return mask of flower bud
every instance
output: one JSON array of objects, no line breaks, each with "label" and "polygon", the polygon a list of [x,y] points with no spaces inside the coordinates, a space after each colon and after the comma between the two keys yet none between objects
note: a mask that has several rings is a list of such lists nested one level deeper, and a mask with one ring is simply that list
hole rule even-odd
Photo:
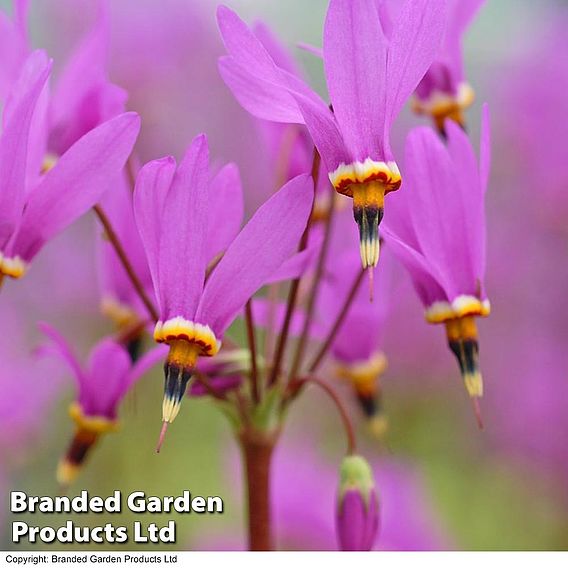
[{"label": "flower bud", "polygon": [[370,466],[363,457],[355,455],[346,457],[343,461],[340,471],[340,484],[338,497],[336,523],[338,539],[341,550],[348,551],[367,551],[371,549],[379,528],[379,503]]}]

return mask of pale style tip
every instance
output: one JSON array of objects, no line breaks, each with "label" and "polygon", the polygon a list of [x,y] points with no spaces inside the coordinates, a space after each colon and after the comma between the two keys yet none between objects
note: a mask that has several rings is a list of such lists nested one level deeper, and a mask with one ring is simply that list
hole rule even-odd
[{"label": "pale style tip", "polygon": [[374,267],[370,267],[366,270],[368,271],[369,281],[369,299],[371,303],[374,301]]},{"label": "pale style tip", "polygon": [[70,486],[76,479],[78,475],[80,470],[80,466],[71,462],[64,458],[59,463],[57,468],[56,477],[57,482],[60,486],[60,490],[65,494]]},{"label": "pale style tip", "polygon": [[160,453],[161,448],[164,442],[166,433],[168,426],[169,422],[163,421],[162,425],[157,446],[156,449],[156,453]]},{"label": "pale style tip", "polygon": [[472,397],[471,399],[477,424],[479,430],[484,430],[484,425],[481,413],[480,403],[479,402],[479,398],[477,397]]}]

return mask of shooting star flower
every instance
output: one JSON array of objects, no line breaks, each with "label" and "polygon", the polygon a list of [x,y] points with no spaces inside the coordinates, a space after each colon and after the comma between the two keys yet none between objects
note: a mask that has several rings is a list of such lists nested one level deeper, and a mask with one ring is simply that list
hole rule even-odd
[{"label": "shooting star flower", "polygon": [[49,76],[51,64],[43,52],[37,51],[30,55],[4,109],[4,129],[0,138],[0,277],[20,278],[24,275],[31,261],[47,241],[59,233],[94,205],[109,187],[110,183],[121,171],[131,151],[139,131],[140,122],[136,113],[126,113],[106,122],[84,135],[63,154],[55,166],[43,175],[28,176],[29,161],[37,152],[37,141],[32,133],[32,124],[35,110]]},{"label": "shooting star flower", "polygon": [[401,175],[390,146],[390,129],[396,117],[434,60],[443,33],[445,0],[406,0],[393,27],[389,42],[385,36],[375,0],[331,0],[325,22],[323,55],[326,78],[331,101],[331,108],[297,76],[279,67],[259,40],[231,10],[221,6],[218,11],[218,22],[229,56],[221,58],[219,64],[222,76],[241,105],[257,117],[273,121],[306,124],[326,167],[330,179],[337,192],[353,198],[353,210],[360,234],[360,253],[364,269],[376,267],[379,255],[378,225],[382,221],[385,194],[401,187]]},{"label": "shooting star flower", "polygon": [[[452,119],[463,127],[465,125],[464,112],[473,103],[475,95],[474,90],[465,78],[462,38],[485,0],[448,0],[447,23],[443,42],[440,50],[435,60],[415,91],[413,106],[414,112],[431,116],[438,130],[444,133],[444,123],[446,118]],[[395,4],[391,1],[389,5]]]},{"label": "shooting star flower", "polygon": [[118,426],[117,414],[119,405],[133,384],[164,356],[164,348],[157,347],[147,353],[133,365],[126,349],[111,339],[103,339],[93,348],[87,366],[82,366],[69,343],[53,328],[43,322],[39,327],[50,341],[39,349],[41,355],[56,355],[67,365],[75,380],[78,390],[77,399],[70,405],[69,413],[76,425],[76,430],[72,441],[66,454],[59,464],[57,471],[57,481],[66,487],[73,482],[79,473],[90,450],[103,434],[117,430]]},{"label": "shooting star flower", "polygon": [[475,317],[489,315],[490,307],[483,284],[485,269],[485,224],[484,199],[489,173],[489,136],[488,109],[484,106],[479,166],[468,137],[459,126],[450,120],[446,120],[447,147],[430,128],[417,128],[409,135],[406,148],[406,162],[409,191],[396,202],[384,233],[386,239],[395,254],[407,268],[417,292],[426,309],[426,320],[431,323],[445,323],[450,348],[457,357],[466,388],[477,409],[477,399],[483,395],[483,384],[478,362],[478,341]]},{"label": "shooting star flower", "polygon": [[[307,222],[313,199],[313,185],[309,176],[300,176],[289,182],[260,208],[235,239],[228,229],[233,214],[231,201],[219,199],[209,186],[208,147],[205,135],[200,135],[193,141],[179,167],[171,157],[147,163],[138,175],[134,198],[136,220],[145,248],[161,316],[155,327],[154,337],[157,342],[168,344],[170,349],[165,366],[165,392],[162,411],[163,426],[160,445],[168,425],[177,417],[182,399],[199,357],[213,356],[219,351],[223,334],[250,298],[281,266],[294,253]],[[205,281],[208,261],[215,249],[226,251]],[[217,214],[223,212],[223,223],[211,223]]]}]

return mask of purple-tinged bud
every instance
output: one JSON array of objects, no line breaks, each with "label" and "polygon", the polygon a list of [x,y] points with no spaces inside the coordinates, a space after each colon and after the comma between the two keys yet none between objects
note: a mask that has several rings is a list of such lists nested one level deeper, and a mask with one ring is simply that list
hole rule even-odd
[{"label": "purple-tinged bud", "polygon": [[336,523],[339,545],[342,551],[366,551],[371,550],[379,528],[379,502],[373,478],[372,471],[367,461],[362,456],[348,456],[343,460],[340,471],[340,485],[338,494]]}]

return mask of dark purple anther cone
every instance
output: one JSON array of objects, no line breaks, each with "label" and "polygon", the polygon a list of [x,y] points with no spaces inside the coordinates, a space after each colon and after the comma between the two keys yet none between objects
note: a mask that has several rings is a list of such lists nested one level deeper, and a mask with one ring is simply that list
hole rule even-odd
[{"label": "dark purple anther cone", "polygon": [[342,551],[370,551],[374,543],[379,529],[380,520],[379,515],[379,504],[378,495],[375,488],[371,468],[365,459],[360,456],[349,456],[344,459],[341,468],[341,477],[337,508],[336,527],[339,546]]}]

